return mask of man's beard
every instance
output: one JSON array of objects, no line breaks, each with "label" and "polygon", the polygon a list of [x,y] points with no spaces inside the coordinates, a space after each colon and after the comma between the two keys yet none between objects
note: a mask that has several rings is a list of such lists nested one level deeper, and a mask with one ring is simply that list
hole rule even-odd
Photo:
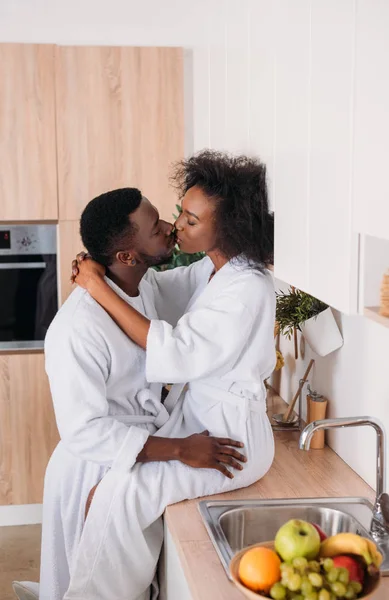
[{"label": "man's beard", "polygon": [[143,264],[144,264],[148,267],[151,267],[160,265],[165,264],[168,262],[172,255],[172,250],[168,253],[163,255],[156,256],[152,256],[147,254],[139,253],[139,257]]}]

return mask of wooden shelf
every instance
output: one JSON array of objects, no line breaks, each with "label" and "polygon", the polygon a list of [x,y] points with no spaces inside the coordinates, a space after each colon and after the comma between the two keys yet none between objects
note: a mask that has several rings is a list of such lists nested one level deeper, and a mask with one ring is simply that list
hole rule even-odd
[{"label": "wooden shelf", "polygon": [[365,307],[364,310],[364,315],[370,319],[371,319],[384,326],[389,328],[389,318],[387,317],[382,316],[379,312],[379,307]]}]

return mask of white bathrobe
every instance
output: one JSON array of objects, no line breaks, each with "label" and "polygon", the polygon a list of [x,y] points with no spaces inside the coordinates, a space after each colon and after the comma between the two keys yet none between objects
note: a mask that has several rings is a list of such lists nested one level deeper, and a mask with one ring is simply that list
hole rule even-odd
[{"label": "white bathrobe", "polygon": [[175,384],[165,404],[172,412],[171,418],[156,434],[162,436],[184,436],[207,429],[215,436],[226,436],[243,441],[248,461],[232,481],[216,470],[193,469],[177,461],[137,464],[125,475],[113,469],[107,473],[98,487],[88,515],[76,556],[69,589],[64,600],[137,600],[146,594],[154,575],[163,539],[162,534],[155,526],[167,505],[186,499],[222,492],[250,485],[264,475],[272,463],[274,452],[272,430],[265,411],[265,392],[264,381],[271,373],[275,364],[274,338],[275,296],[271,276],[249,269],[243,260],[238,264],[228,263],[208,283],[213,267],[208,257],[188,269],[167,273],[165,278],[151,274],[146,277],[156,287],[170,281],[169,293],[176,296],[175,306],[171,305],[170,321],[174,321],[174,309],[180,310],[182,290],[197,288],[188,305],[187,311],[174,328],[168,322],[152,320],[146,350],[146,374],[149,382],[162,380]]},{"label": "white bathrobe", "polygon": [[[131,470],[150,433],[154,432],[170,417],[160,400],[161,384],[147,384],[145,373],[145,352],[131,341],[117,326],[105,311],[83,289],[77,288],[61,308],[50,327],[45,341],[46,363],[58,427],[61,439],[50,460],[45,477],[40,592],[40,600],[61,600],[68,587],[74,554],[81,536],[87,497],[91,489],[109,469],[126,474]],[[156,317],[152,288],[146,280],[141,282],[139,296],[131,299],[107,278],[112,288],[129,303],[151,319]],[[156,523],[155,529],[162,532],[161,523]]]}]

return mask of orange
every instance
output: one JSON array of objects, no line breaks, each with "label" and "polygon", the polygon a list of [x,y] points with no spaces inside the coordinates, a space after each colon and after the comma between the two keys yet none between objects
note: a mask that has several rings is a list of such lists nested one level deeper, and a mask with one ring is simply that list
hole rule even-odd
[{"label": "orange", "polygon": [[239,569],[239,578],[244,585],[255,592],[261,592],[268,593],[273,584],[277,582],[281,579],[280,568],[281,561],[277,554],[271,549],[264,547],[256,547],[247,551],[240,560]]}]

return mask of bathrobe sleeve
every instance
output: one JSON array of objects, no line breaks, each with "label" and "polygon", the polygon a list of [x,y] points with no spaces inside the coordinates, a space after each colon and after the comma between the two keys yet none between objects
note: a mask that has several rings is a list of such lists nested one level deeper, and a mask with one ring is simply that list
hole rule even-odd
[{"label": "bathrobe sleeve", "polygon": [[187,306],[191,298],[195,292],[200,282],[204,272],[209,271],[210,259],[207,257],[187,267],[179,267],[161,272],[149,269],[144,278],[152,285],[154,293],[154,303],[159,318],[164,320],[172,325],[176,325],[179,319],[184,313]]},{"label": "bathrobe sleeve", "polygon": [[234,297],[228,294],[221,294],[208,305],[186,313],[179,321],[175,328],[165,321],[152,320],[147,340],[146,359],[146,376],[149,382],[165,380],[171,383],[189,382],[208,377],[219,377],[227,373],[232,369],[244,350],[254,319],[248,308]]},{"label": "bathrobe sleeve", "polygon": [[71,329],[62,339],[51,339],[45,349],[46,357],[46,369],[49,379],[58,429],[63,443],[72,454],[84,460],[88,460],[113,469],[128,471],[133,466],[149,435],[148,430],[134,426],[127,426],[108,415],[108,403],[106,393],[106,382],[108,377],[109,355],[107,348],[96,340],[90,332]]}]

